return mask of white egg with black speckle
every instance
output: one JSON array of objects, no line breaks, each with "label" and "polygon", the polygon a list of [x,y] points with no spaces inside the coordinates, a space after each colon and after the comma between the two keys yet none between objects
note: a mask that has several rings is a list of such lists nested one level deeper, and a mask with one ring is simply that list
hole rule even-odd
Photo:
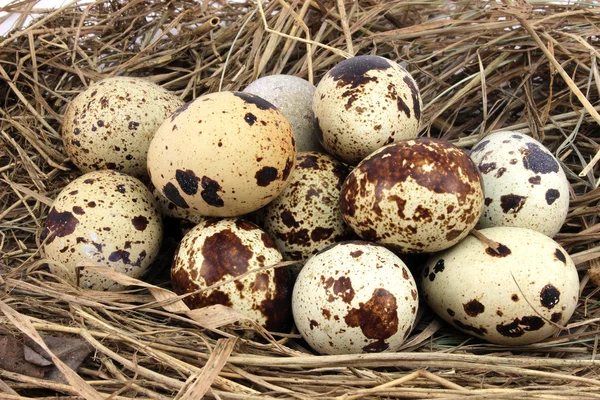
[{"label": "white egg with black speckle", "polygon": [[567,217],[569,206],[570,186],[565,174],[558,161],[541,143],[526,135],[511,131],[502,131],[491,134],[475,145],[470,154],[481,174],[485,195],[484,207],[478,226],[482,228],[498,226],[512,226],[533,229],[553,238],[559,232]]},{"label": "white egg with black speckle", "polygon": [[479,230],[481,234],[498,244],[495,249],[473,236],[469,236],[452,248],[433,255],[427,263],[421,275],[421,294],[435,313],[452,325],[466,333],[493,343],[508,345],[521,345],[534,343],[553,335],[566,325],[577,307],[579,295],[579,281],[577,269],[566,251],[552,239],[536,231],[515,227],[496,227]]}]

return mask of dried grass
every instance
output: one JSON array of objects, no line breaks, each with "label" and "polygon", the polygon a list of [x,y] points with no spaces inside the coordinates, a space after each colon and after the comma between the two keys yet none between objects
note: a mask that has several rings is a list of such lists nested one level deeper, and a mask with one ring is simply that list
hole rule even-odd
[{"label": "dried grass", "polygon": [[[69,384],[57,383],[0,370],[1,398],[101,399],[191,399],[205,396],[217,399],[292,398],[349,399],[388,398],[413,399],[600,399],[598,348],[600,313],[600,290],[589,281],[600,272],[600,127],[600,76],[598,71],[600,20],[600,6],[594,1],[562,5],[551,2],[420,2],[368,0],[357,2],[336,0],[243,2],[178,0],[165,2],[146,0],[98,2],[88,5],[69,4],[57,10],[35,10],[34,0],[16,1],[2,10],[21,17],[16,28],[0,41],[0,233],[1,333],[11,335],[26,334],[36,340],[41,333],[82,337],[97,350],[77,374],[65,370]],[[259,76],[277,73],[293,74],[316,82],[331,66],[352,54],[379,54],[404,63],[417,79],[426,105],[423,134],[447,139],[467,148],[487,133],[503,129],[519,130],[540,140],[559,157],[572,185],[570,216],[557,239],[573,257],[581,274],[581,301],[568,327],[559,335],[534,345],[515,348],[487,344],[461,334],[423,312],[416,330],[399,353],[317,357],[304,348],[296,335],[279,335],[265,343],[237,339],[222,331],[220,322],[241,318],[219,307],[194,313],[163,287],[140,284],[136,290],[120,293],[95,293],[71,287],[48,274],[40,249],[40,230],[53,198],[77,174],[64,152],[60,135],[61,116],[68,101],[93,81],[112,75],[146,76],[187,100],[211,91],[240,89]],[[31,25],[23,26],[24,17],[33,12],[42,14]],[[166,258],[156,268],[165,269],[170,264]]]}]

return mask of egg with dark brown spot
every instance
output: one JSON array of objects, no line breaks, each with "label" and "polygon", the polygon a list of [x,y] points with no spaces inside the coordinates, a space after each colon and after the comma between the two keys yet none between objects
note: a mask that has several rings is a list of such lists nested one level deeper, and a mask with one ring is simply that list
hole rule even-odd
[{"label": "egg with dark brown spot", "polygon": [[409,270],[399,257],[385,247],[362,241],[347,241],[332,245],[309,259],[299,274],[293,290],[292,305],[294,320],[301,335],[313,349],[322,354],[344,354],[397,351],[411,331],[415,322],[418,306],[418,295],[415,282]]},{"label": "egg with dark brown spot", "polygon": [[[304,262],[313,255],[333,243],[349,239],[353,233],[344,221],[339,208],[339,197],[342,184],[349,171],[343,164],[327,154],[316,152],[300,152],[297,157],[295,169],[284,191],[263,209],[263,221],[265,229],[275,241],[286,260],[298,260]],[[296,274],[302,266],[302,262],[292,267]]]},{"label": "egg with dark brown spot", "polygon": [[182,106],[158,128],[148,152],[148,168],[152,182],[168,200],[179,207],[204,216],[230,217],[243,215],[258,210],[279,195],[285,186],[294,167],[296,152],[295,138],[290,124],[281,112],[269,102],[253,94],[241,92],[218,92],[204,95]]},{"label": "egg with dark brown spot", "polygon": [[559,232],[567,217],[570,197],[569,183],[558,160],[543,144],[524,134],[512,131],[501,131],[489,135],[474,147],[470,155],[481,173],[486,200],[478,226],[482,228],[498,226],[512,226],[532,229],[553,237]]},{"label": "egg with dark brown spot", "polygon": [[401,140],[415,138],[418,134],[421,118],[422,102],[418,86],[410,74],[401,66],[393,61],[379,56],[365,55],[351,58],[340,62],[327,72],[317,86],[313,100],[314,128],[321,143],[329,153],[349,164],[355,165],[370,153],[387,144]]},{"label": "egg with dark brown spot", "polygon": [[[191,308],[199,308],[216,304],[229,306],[252,319],[269,331],[278,332],[287,332],[291,327],[291,295],[292,285],[289,273],[285,268],[258,269],[274,265],[282,261],[281,254],[267,234],[254,224],[243,219],[229,218],[224,219],[208,218],[204,224],[196,226],[186,234],[180,244],[172,264],[171,277],[174,291],[180,295],[200,290],[204,291],[186,297],[182,300]],[[214,285],[220,285],[219,287],[207,289]]]},{"label": "egg with dark brown spot", "polygon": [[87,172],[103,169],[115,169],[137,177],[146,177],[147,152],[151,141],[157,129],[170,114],[184,103],[174,94],[147,79],[132,77],[110,77],[92,84],[85,90],[78,94],[69,104],[63,117],[62,134],[65,149],[71,160],[80,170]]},{"label": "egg with dark brown spot", "polygon": [[50,260],[49,267],[52,273],[82,288],[98,290],[119,290],[123,287],[100,273],[92,272],[80,267],[91,266],[107,267],[135,278],[141,278],[156,258],[161,245],[163,232],[160,212],[149,190],[138,179],[116,171],[104,170],[88,173],[74,180],[63,188],[54,201],[46,219],[42,236],[45,241],[44,250]]},{"label": "egg with dark brown spot", "polygon": [[496,227],[479,230],[481,234],[498,244],[499,248],[494,250],[473,236],[469,236],[452,248],[431,256],[421,275],[421,290],[428,304],[440,317],[464,332],[494,343],[506,345],[522,345],[538,342],[556,333],[560,326],[566,326],[577,306],[579,295],[579,280],[576,267],[566,251],[557,243],[546,235],[529,229],[514,227]]},{"label": "egg with dark brown spot", "polygon": [[390,144],[374,152],[363,160],[347,177],[342,188],[340,206],[345,221],[361,237],[404,253],[422,253],[439,251],[451,247],[467,235],[479,219],[484,200],[480,177],[475,165],[464,151],[441,139],[420,138]]}]

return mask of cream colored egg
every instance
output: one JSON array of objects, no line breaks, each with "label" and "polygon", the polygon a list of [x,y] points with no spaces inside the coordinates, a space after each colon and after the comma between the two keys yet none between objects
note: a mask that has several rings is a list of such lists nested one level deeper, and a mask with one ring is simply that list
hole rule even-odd
[{"label": "cream colored egg", "polygon": [[148,154],[148,170],[153,183],[169,201],[180,207],[205,216],[240,216],[259,209],[271,201],[281,193],[294,167],[296,152],[294,135],[290,124],[276,107],[256,95],[240,92],[218,92],[202,96],[183,106],[160,126],[150,146]]},{"label": "cream colored egg", "polygon": [[43,235],[45,239],[45,253],[52,262],[49,267],[54,274],[84,288],[99,290],[118,290],[123,287],[99,273],[91,272],[84,269],[79,272],[79,267],[92,266],[108,267],[135,278],[141,278],[158,255],[162,239],[162,227],[160,214],[150,192],[138,179],[116,171],[104,170],[87,173],[68,184],[57,196],[46,219]]},{"label": "cream colored egg", "polygon": [[422,295],[433,310],[442,318],[460,330],[493,343],[509,345],[522,345],[538,342],[558,332],[558,326],[565,326],[576,308],[579,295],[579,280],[575,265],[564,249],[550,238],[536,231],[515,227],[496,227],[480,230],[481,234],[501,245],[496,250],[472,236],[466,238],[455,247],[431,257],[422,274]]},{"label": "cream colored egg", "polygon": [[179,207],[166,199],[162,193],[154,185],[150,184],[148,189],[150,190],[164,217],[169,217],[175,219],[179,219],[187,221],[192,224],[197,225],[205,222],[208,218],[192,212],[188,209]]},{"label": "cream colored egg", "polygon": [[[349,171],[343,164],[327,154],[316,152],[300,152],[297,157],[295,169],[291,176],[288,184],[282,194],[264,208],[263,221],[265,229],[275,241],[282,252],[286,260],[298,260],[305,261],[313,255],[333,243],[349,239],[352,233],[351,229],[345,223],[339,208],[339,197],[342,184]],[[303,264],[292,265],[292,269],[296,274]]]},{"label": "cream colored egg", "polygon": [[567,217],[569,206],[569,190],[570,186],[565,174],[558,161],[542,144],[530,137],[514,131],[500,131],[487,136],[472,149],[471,157],[477,165],[482,177],[485,195],[484,207],[479,223],[482,228],[497,226],[512,226],[532,229],[553,237],[559,232]]},{"label": "cream colored egg", "polygon": [[84,172],[103,169],[115,169],[137,177],[145,177],[147,152],[152,138],[156,130],[170,114],[183,104],[177,96],[154,83],[142,78],[126,77],[111,77],[92,84],[69,103],[63,118],[62,136],[66,152],[77,167]]},{"label": "cream colored egg", "polygon": [[398,64],[383,57],[367,55],[347,59],[334,66],[322,79],[317,86],[313,102],[313,108],[315,120],[315,131],[321,143],[330,154],[354,166],[372,152],[383,146],[396,141],[417,137],[421,118],[422,100],[416,83],[410,74]]},{"label": "cream colored egg", "polygon": [[340,204],[345,221],[363,239],[379,243],[404,253],[422,253],[439,251],[451,247],[467,235],[479,219],[483,203],[483,193],[479,173],[466,152],[441,139],[419,138],[390,144],[376,151],[364,159],[348,176],[342,188]]},{"label": "cream colored egg", "polygon": [[190,308],[199,308],[216,304],[228,306],[253,319],[267,330],[275,332],[287,332],[291,326],[291,294],[292,286],[289,272],[283,268],[269,269],[255,272],[251,271],[281,262],[282,256],[270,237],[256,225],[242,219],[236,218],[221,219],[209,218],[202,226],[198,226],[189,231],[181,242],[173,262],[171,273],[173,288],[178,295],[189,293],[225,282],[248,272],[248,275],[215,288],[185,297],[184,300]]},{"label": "cream colored egg", "polygon": [[290,123],[294,132],[298,151],[324,151],[314,132],[313,125],[313,119],[312,104],[315,90],[315,86],[306,80],[292,75],[270,75],[258,79],[247,86],[243,91],[257,95],[276,106],[284,115]]},{"label": "cream colored egg", "polygon": [[418,306],[418,295],[415,282],[409,270],[399,257],[384,247],[361,241],[349,241],[335,244],[309,259],[300,273],[295,284],[292,297],[292,305],[294,320],[301,335],[313,349],[322,354],[346,354],[388,351],[397,351],[410,333],[415,322]]}]

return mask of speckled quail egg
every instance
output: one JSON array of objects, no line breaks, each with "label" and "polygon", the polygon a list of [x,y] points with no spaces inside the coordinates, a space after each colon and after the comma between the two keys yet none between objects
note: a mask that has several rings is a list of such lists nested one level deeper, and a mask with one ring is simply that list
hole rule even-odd
[{"label": "speckled quail egg", "polygon": [[258,79],[247,86],[243,91],[257,95],[271,103],[279,109],[291,124],[295,135],[297,148],[298,151],[324,151],[313,130],[313,120],[312,103],[315,90],[315,86],[306,80],[292,75],[270,75]]},{"label": "speckled quail egg", "polygon": [[135,278],[140,278],[147,270],[158,254],[162,239],[162,227],[160,214],[149,190],[137,179],[117,171],[103,170],[85,174],[69,183],[57,196],[46,219],[43,234],[45,241],[45,253],[52,262],[49,267],[54,274],[84,288],[99,290],[118,290],[123,287],[101,274],[78,269],[82,266],[101,266],[108,267]]},{"label": "speckled quail egg", "polygon": [[422,294],[429,305],[441,318],[464,332],[497,344],[514,345],[530,344],[551,336],[559,330],[558,326],[565,326],[576,308],[579,294],[579,282],[576,267],[564,249],[549,237],[529,229],[514,227],[494,227],[478,231],[489,239],[500,244],[496,249],[470,235],[454,247],[431,257],[422,274]]},{"label": "speckled quail egg", "polygon": [[567,216],[569,205],[569,183],[564,172],[556,158],[540,143],[531,137],[512,131],[502,131],[488,135],[471,150],[471,157],[477,165],[482,177],[485,195],[484,207],[479,223],[482,228],[497,226],[514,226],[532,229],[553,237],[559,232]]},{"label": "speckled quail egg", "polygon": [[[264,208],[263,219],[266,232],[273,238],[286,260],[298,260],[305,261],[319,251],[333,243],[349,239],[352,231],[345,223],[339,208],[339,197],[342,184],[348,173],[348,169],[340,162],[327,154],[316,152],[300,152],[297,157],[295,170],[282,194]],[[303,264],[292,265],[292,269],[296,274]]]},{"label": "speckled quail egg", "polygon": [[415,322],[418,306],[418,296],[416,284],[410,272],[401,259],[388,249],[368,242],[356,241],[348,241],[332,245],[308,260],[298,276],[292,295],[292,305],[294,320],[301,335],[313,349],[322,354],[345,354],[390,351],[396,351],[409,335]]},{"label": "speckled quail egg", "polygon": [[94,83],[74,98],[69,104],[63,117],[62,136],[66,152],[77,167],[84,172],[102,169],[115,169],[137,177],[146,177],[147,152],[152,138],[156,130],[170,114],[183,104],[177,96],[156,84],[145,79],[130,77],[112,77]]},{"label": "speckled quail egg", "polygon": [[421,118],[422,100],[416,83],[410,74],[398,64],[383,57],[367,55],[347,59],[334,66],[322,79],[317,86],[313,102],[315,132],[320,141],[329,153],[354,166],[372,152],[385,145],[399,140],[415,138],[418,134]]},{"label": "speckled quail egg", "polygon": [[280,194],[293,170],[296,154],[294,134],[288,121],[276,107],[258,96],[241,92],[218,92],[199,97],[181,107],[161,125],[151,143],[148,154],[148,170],[153,183],[169,201],[180,207],[202,215],[225,217],[242,215],[258,210]]},{"label": "speckled quail egg", "polygon": [[364,159],[348,176],[342,188],[340,204],[343,216],[350,227],[362,238],[387,246],[403,253],[419,253],[440,251],[458,243],[477,224],[483,204],[483,193],[479,174],[475,165],[464,151],[441,139],[418,138],[390,144],[376,151]]},{"label": "speckled quail egg", "polygon": [[[171,275],[174,291],[179,295],[201,290],[234,278],[249,271],[281,262],[283,258],[271,238],[257,226],[240,218],[229,218],[225,219],[209,218],[205,223],[190,230],[182,240],[172,265]],[[221,286],[185,297],[184,301],[191,309],[217,304],[228,306],[253,319],[266,329],[273,332],[286,332],[291,326],[291,295],[292,285],[289,273],[283,268],[276,268],[248,274],[244,277]]]}]

